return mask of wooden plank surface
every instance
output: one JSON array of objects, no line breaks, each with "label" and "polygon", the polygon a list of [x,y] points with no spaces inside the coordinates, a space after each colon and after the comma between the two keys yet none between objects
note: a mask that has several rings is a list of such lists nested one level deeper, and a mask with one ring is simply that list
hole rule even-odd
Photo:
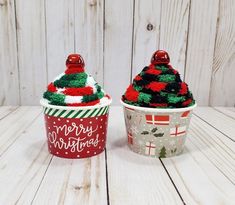
[{"label": "wooden plank surface", "polygon": [[173,67],[178,70],[181,75],[182,79],[184,78],[185,63],[186,57],[186,48],[188,36],[189,15],[190,5],[190,0],[177,0],[173,1],[169,0],[162,1],[161,12],[160,35],[160,43],[159,48],[168,51],[170,58],[170,62]]},{"label": "wooden plank surface", "polygon": [[20,103],[19,80],[18,64],[17,57],[17,45],[16,41],[17,37],[16,32],[15,6],[15,0],[0,0],[0,23],[1,27],[0,32],[0,80],[1,84],[0,95],[0,105],[17,105]]},{"label": "wooden plank surface", "polygon": [[234,59],[235,51],[235,18],[234,14],[235,6],[235,1],[231,0],[225,0],[221,1],[220,0],[219,13],[217,27],[215,46],[213,62],[213,66],[211,78],[210,104],[212,106],[235,106],[235,102],[234,87],[235,84],[231,76],[235,76],[235,57]]},{"label": "wooden plank surface", "polygon": [[234,141],[235,141],[235,123],[234,119],[228,117],[222,113],[215,110],[215,109],[207,107],[199,107],[194,110],[195,115],[196,115],[208,123],[215,128],[219,130],[223,133],[229,138]]},{"label": "wooden plank surface", "polygon": [[186,142],[186,148],[183,154],[177,157],[162,160],[165,166],[182,196],[186,204],[233,204],[235,197],[235,185],[234,187],[235,179],[234,170],[235,166],[234,149],[234,144],[221,133],[198,118],[194,116],[191,123],[187,141]]},{"label": "wooden plank surface", "polygon": [[47,64],[48,70],[48,81],[52,81],[56,76],[65,71],[66,68],[65,63],[67,57],[70,53],[74,53],[75,49],[74,46],[75,42],[74,35],[74,0],[51,0],[49,1],[45,1],[45,5],[46,39]]},{"label": "wooden plank surface", "polygon": [[[105,18],[104,33],[105,37],[104,42],[104,87],[107,93],[111,95],[114,105],[119,103],[121,96],[125,91],[130,82],[131,74],[131,67],[132,45],[133,20],[134,0],[127,1],[123,0],[105,0]],[[124,16],[126,18],[120,18]]]},{"label": "wooden plank surface", "polygon": [[[0,127],[2,128],[3,123],[11,122],[12,125],[13,123],[10,118],[18,117],[18,121],[21,121],[22,123],[15,123],[18,125],[12,126],[8,125],[8,129],[11,128],[12,132],[6,131],[2,134],[2,129],[1,132],[1,139],[4,137],[6,139],[10,137],[15,139],[15,140],[4,154],[1,153],[0,160],[0,204],[31,204],[31,203],[38,188],[49,164],[51,157],[47,150],[46,141],[45,142],[44,122],[42,116],[42,114],[35,119],[35,113],[33,113],[32,109],[24,110],[24,116],[19,114],[23,112],[22,108],[18,108],[22,112],[13,113],[2,121]],[[34,108],[34,112],[38,112],[38,108]],[[30,124],[30,126],[22,125],[23,123]],[[25,121],[25,117],[27,118],[28,122]],[[0,143],[2,145],[3,142],[2,139]],[[14,137],[12,135],[14,131]]]},{"label": "wooden plank surface", "polygon": [[210,0],[206,1],[202,0],[198,0],[196,1],[191,1],[188,33],[188,37],[187,52],[185,72],[185,81],[188,82],[190,88],[193,93],[196,100],[199,105],[208,105],[209,101],[209,95],[211,78],[213,59],[214,48],[216,32],[217,14],[218,14],[219,0]]},{"label": "wooden plank surface", "polygon": [[28,1],[20,0],[15,0],[16,8],[17,30],[18,55],[20,78],[20,100],[21,104],[26,105],[38,105],[43,93],[47,84],[47,78],[46,55],[46,50],[45,27],[45,9],[44,1],[32,0]]},{"label": "wooden plank surface", "polygon": [[132,79],[146,66],[150,64],[151,57],[155,50],[157,50],[159,46],[160,26],[161,4],[161,0],[151,0],[147,1],[137,0],[135,1],[134,16],[133,39],[132,38],[133,44],[132,75]]},{"label": "wooden plank surface", "polygon": [[235,120],[235,107],[214,107],[215,110],[220,112],[226,115],[226,116],[231,118]]},{"label": "wooden plank surface", "polygon": [[135,203],[136,204],[183,204],[178,194],[161,164],[159,159],[150,158],[131,152],[127,146],[127,139],[125,130],[124,119],[121,107],[112,107],[110,114],[112,116],[109,123],[107,151],[107,156],[109,195],[110,204],[124,204],[126,205]]},{"label": "wooden plank surface", "polygon": [[[127,146],[124,119],[121,107],[111,107],[107,144],[107,151],[98,156],[87,159],[75,160],[63,159],[51,156],[47,150],[43,116],[39,107],[0,107],[0,129],[0,204],[76,204],[80,203],[87,204],[134,204],[200,204],[204,205],[217,204],[233,205],[235,198],[235,145],[232,136],[234,132],[230,130],[224,134],[227,123],[235,123],[234,114],[235,108],[197,108],[192,118],[184,153],[176,157],[159,160],[138,155],[130,151]],[[220,118],[220,124],[211,119]]]},{"label": "wooden plank surface", "polygon": [[86,71],[90,74],[96,79],[99,84],[103,86],[104,77],[103,54],[103,49],[104,17],[104,0],[83,0],[79,1],[75,1],[75,14],[74,12],[75,18],[75,48],[76,52],[80,53],[84,58],[86,66]]},{"label": "wooden plank surface", "polygon": [[45,176],[33,202],[33,204],[80,204],[78,203],[93,205],[98,204],[103,205],[107,204],[106,178],[105,163],[105,152],[97,156],[87,159],[72,160],[66,159],[62,159],[55,157],[52,160]]},{"label": "wooden plank surface", "polygon": [[14,111],[9,115],[2,120],[0,122],[0,131],[1,135],[0,142],[0,156],[5,152],[6,152],[9,147],[13,144],[18,137],[20,133],[22,133],[27,127],[31,125],[32,121],[32,119],[36,119],[36,118],[40,113],[42,110],[42,108],[36,107],[20,107],[20,108]]},{"label": "wooden plank surface", "polygon": [[1,120],[11,113],[12,112],[18,108],[17,106],[0,106],[0,120]]}]

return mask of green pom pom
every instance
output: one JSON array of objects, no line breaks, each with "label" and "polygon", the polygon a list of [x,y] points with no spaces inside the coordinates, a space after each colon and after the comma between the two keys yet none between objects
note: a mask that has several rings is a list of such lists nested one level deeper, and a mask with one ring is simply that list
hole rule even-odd
[{"label": "green pom pom", "polygon": [[183,102],[185,99],[185,97],[184,96],[180,96],[178,97],[173,95],[169,95],[168,98],[168,103],[173,103],[174,104],[179,102]]},{"label": "green pom pom", "polygon": [[142,90],[142,87],[137,85],[134,83],[133,86],[134,89],[139,92],[140,91]]},{"label": "green pom pom", "polygon": [[147,93],[140,92],[138,99],[139,102],[149,103],[151,99],[151,95],[149,94],[145,94]]},{"label": "green pom pom", "polygon": [[84,87],[86,85],[87,77],[88,75],[86,73],[82,72],[83,73],[80,73],[64,75],[58,80],[57,79],[54,83],[55,86],[60,88],[69,87]]},{"label": "green pom pom", "polygon": [[102,92],[98,92],[97,95],[99,99],[100,99],[104,97],[104,93]]},{"label": "green pom pom", "polygon": [[162,82],[171,83],[169,82],[174,82],[175,80],[175,75],[167,74],[163,75],[159,75],[158,78],[159,76],[159,81]]},{"label": "green pom pom", "polygon": [[89,102],[94,101],[98,99],[98,96],[96,92],[95,94],[83,96],[82,102],[87,102],[85,103]]},{"label": "green pom pom", "polygon": [[155,65],[155,68],[162,71],[162,72],[166,72],[169,68],[164,66],[164,65],[159,66],[158,64],[156,67]]},{"label": "green pom pom", "polygon": [[83,72],[82,73],[70,74],[64,75],[58,80],[78,80],[83,78],[87,78],[87,74]]},{"label": "green pom pom", "polygon": [[47,91],[43,94],[43,97],[51,102],[50,103],[50,104],[63,106],[66,105],[64,101],[65,101],[65,95],[54,93]]},{"label": "green pom pom", "polygon": [[99,86],[97,82],[95,85],[98,93],[101,92],[101,87],[100,84]]},{"label": "green pom pom", "polygon": [[78,80],[73,80],[69,81],[65,80],[56,80],[54,83],[55,86],[60,88],[69,87],[85,87],[87,79],[86,78],[82,78]]}]

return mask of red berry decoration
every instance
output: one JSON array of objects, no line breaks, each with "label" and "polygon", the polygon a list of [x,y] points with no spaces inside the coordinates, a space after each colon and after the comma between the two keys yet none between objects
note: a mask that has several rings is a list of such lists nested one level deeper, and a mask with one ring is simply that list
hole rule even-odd
[{"label": "red berry decoration", "polygon": [[157,50],[153,55],[151,59],[151,63],[155,65],[164,64],[169,64],[170,60],[170,58],[167,52],[163,50]]},{"label": "red berry decoration", "polygon": [[84,68],[85,64],[83,59],[81,55],[77,54],[70,54],[67,59],[66,62],[67,69],[68,68]]}]

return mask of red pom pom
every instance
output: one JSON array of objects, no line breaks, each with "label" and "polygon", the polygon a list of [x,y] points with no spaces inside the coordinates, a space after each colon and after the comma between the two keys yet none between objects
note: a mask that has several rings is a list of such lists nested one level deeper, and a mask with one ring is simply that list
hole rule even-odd
[{"label": "red pom pom", "polygon": [[181,104],[184,106],[188,106],[192,101],[192,99],[189,99],[187,100]]},{"label": "red pom pom", "polygon": [[162,71],[155,68],[155,66],[151,64],[149,67],[150,68],[146,70],[145,73],[154,75],[158,75],[162,73]]},{"label": "red pom pom", "polygon": [[75,96],[80,96],[89,95],[93,94],[93,88],[89,86],[85,87],[77,88],[67,88],[62,92],[66,95]]},{"label": "red pom pom", "polygon": [[67,57],[66,64],[67,68],[74,67],[82,67],[82,69],[85,65],[84,61],[81,55],[77,54],[71,54]]},{"label": "red pom pom", "polygon": [[72,74],[84,72],[84,68],[82,67],[72,67],[68,68],[65,72],[65,74]]},{"label": "red pom pom", "polygon": [[184,82],[181,83],[181,88],[179,92],[181,95],[187,94],[188,91],[187,84]]},{"label": "red pom pom", "polygon": [[133,86],[131,84],[127,89],[125,95],[126,99],[129,101],[137,102],[138,101],[139,93],[138,91],[134,90]]},{"label": "red pom pom", "polygon": [[150,89],[155,92],[159,92],[164,89],[165,89],[165,88],[167,84],[168,83],[158,82],[152,82],[145,87],[148,89]]},{"label": "red pom pom", "polygon": [[142,77],[139,75],[137,75],[134,79],[134,81],[137,81],[142,80]]},{"label": "red pom pom", "polygon": [[89,102],[84,103],[86,102],[82,103],[84,102],[80,103],[68,103],[67,106],[92,106],[97,104],[101,101],[98,99],[97,100]]},{"label": "red pom pom", "polygon": [[150,106],[153,107],[167,107],[169,105],[166,103],[150,103]]},{"label": "red pom pom", "polygon": [[57,88],[53,85],[55,84],[51,83],[47,86],[47,90],[50,92],[56,92],[57,90]]}]

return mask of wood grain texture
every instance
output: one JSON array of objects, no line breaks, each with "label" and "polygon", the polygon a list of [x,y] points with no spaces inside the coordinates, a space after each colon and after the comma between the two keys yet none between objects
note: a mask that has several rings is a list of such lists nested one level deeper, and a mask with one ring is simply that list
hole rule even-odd
[{"label": "wood grain texture", "polygon": [[75,1],[75,48],[76,52],[80,53],[84,58],[86,66],[86,71],[90,74],[96,79],[99,84],[103,86],[103,77],[104,73],[103,58],[103,50],[104,16],[104,0],[83,0],[79,1]]},{"label": "wood grain texture", "polygon": [[157,50],[159,46],[160,25],[161,5],[161,0],[151,0],[147,1],[139,0],[135,0],[134,17],[133,37],[132,42],[133,40],[132,74],[132,78],[134,78],[145,66],[149,65],[151,57],[155,50]]},{"label": "wood grain texture", "polygon": [[20,98],[21,104],[26,105],[38,105],[47,84],[46,52],[45,27],[45,9],[44,1],[32,0],[16,0],[16,15],[17,23],[18,51],[18,55],[20,78]]},{"label": "wood grain texture", "polygon": [[215,110],[215,109],[207,107],[199,107],[195,109],[194,113],[199,117],[204,120],[212,126],[215,127],[225,134],[225,135],[233,141],[235,141],[235,120],[231,118],[228,117],[222,113]]},{"label": "wood grain texture", "polygon": [[233,107],[214,107],[215,110],[220,112],[227,116],[228,117],[229,117],[235,120],[235,108]]},{"label": "wood grain texture", "polygon": [[27,127],[31,125],[32,121],[32,119],[34,119],[39,115],[42,110],[41,108],[37,107],[19,107],[21,108],[14,110],[11,114],[4,118],[4,120],[0,121],[0,131],[1,135],[0,142],[0,156],[5,152],[6,152],[8,148],[12,145],[19,136]]},{"label": "wood grain texture", "polygon": [[[3,139],[8,140],[14,137],[15,141],[14,142],[3,155],[1,153],[0,160],[0,204],[31,204],[31,203],[38,188],[49,164],[51,157],[47,150],[46,142],[45,141],[44,122],[41,115],[34,119],[35,117],[33,111],[38,113],[38,108],[30,109],[24,110],[25,117],[21,116],[22,123],[24,122],[27,126],[17,123],[13,126],[11,126],[11,132],[7,131],[4,132]],[[11,118],[15,118],[17,113],[18,118],[21,115],[24,108],[19,108],[21,112],[13,113],[4,119],[3,123],[12,123],[13,125]],[[31,127],[27,127],[29,123]],[[3,141],[1,139],[1,146]],[[24,119],[27,118],[28,122]],[[13,132],[15,134],[12,136]]]},{"label": "wood grain texture", "polygon": [[191,1],[190,11],[190,15],[188,33],[188,37],[187,52],[185,72],[185,81],[188,82],[190,88],[193,93],[195,98],[199,105],[208,105],[209,101],[209,97],[211,78],[213,59],[214,48],[216,32],[217,14],[218,14],[219,0],[210,0],[206,1],[202,0],[198,0],[196,1]]},{"label": "wood grain texture", "polygon": [[127,1],[123,0],[105,0],[105,25],[104,36],[105,34],[104,43],[104,87],[107,93],[110,94],[113,100],[113,104],[118,104],[121,97],[130,82],[131,74],[131,67],[132,45],[133,19],[134,0]]},{"label": "wood grain texture", "polygon": [[107,148],[108,179],[109,185],[109,194],[110,204],[121,204],[130,205],[134,203],[137,204],[183,204],[173,185],[167,175],[159,160],[159,159],[150,158],[133,153],[127,146],[127,137],[125,131],[124,119],[121,107],[112,107],[110,111],[111,118],[109,124]]},{"label": "wood grain texture", "polygon": [[70,53],[74,53],[75,49],[74,46],[75,42],[74,35],[75,30],[74,27],[74,0],[51,0],[49,1],[45,1],[46,19],[46,40],[47,48],[46,46],[47,56],[48,77],[48,81],[52,81],[56,76],[65,71],[66,68],[65,63],[67,57]]},{"label": "wood grain texture", "polygon": [[0,93],[0,105],[19,105],[20,101],[19,82],[19,75],[18,68],[17,53],[16,32],[15,9],[15,5],[14,0],[0,0],[0,26],[1,24],[0,33],[0,80],[1,84]]},{"label": "wood grain texture", "polygon": [[232,0],[221,0],[220,2],[216,38],[214,54],[213,62],[213,66],[211,78],[210,103],[210,105],[225,106],[235,106],[235,94],[234,96],[235,90],[235,85],[234,81],[235,71],[234,66],[235,68],[235,16],[234,18],[235,2]]},{"label": "wood grain texture", "polygon": [[18,108],[17,106],[0,106],[0,120],[4,119],[4,118],[10,114],[12,112]]},{"label": "wood grain texture", "polygon": [[190,4],[190,0],[178,0],[174,1],[168,0],[166,1],[162,1],[161,12],[160,35],[160,44],[159,48],[168,51],[171,60],[171,64],[174,68],[178,70],[183,80],[184,75],[186,55],[186,48],[188,33],[189,16]]},{"label": "wood grain texture", "polygon": [[234,204],[235,189],[234,185],[235,181],[234,168],[235,163],[234,152],[235,145],[231,141],[218,131],[197,117],[193,115],[187,139],[184,153],[181,155],[173,158],[163,159],[163,162],[179,191],[186,204],[201,204],[205,205],[216,204]]},{"label": "wood grain texture", "polygon": [[[93,157],[89,159],[84,159],[74,160],[64,159],[53,157],[52,161],[33,202],[33,204],[80,204],[93,205],[98,204],[103,205],[107,204],[106,178],[105,163],[105,157],[104,152],[98,156]],[[50,192],[50,195],[46,194]]]}]

